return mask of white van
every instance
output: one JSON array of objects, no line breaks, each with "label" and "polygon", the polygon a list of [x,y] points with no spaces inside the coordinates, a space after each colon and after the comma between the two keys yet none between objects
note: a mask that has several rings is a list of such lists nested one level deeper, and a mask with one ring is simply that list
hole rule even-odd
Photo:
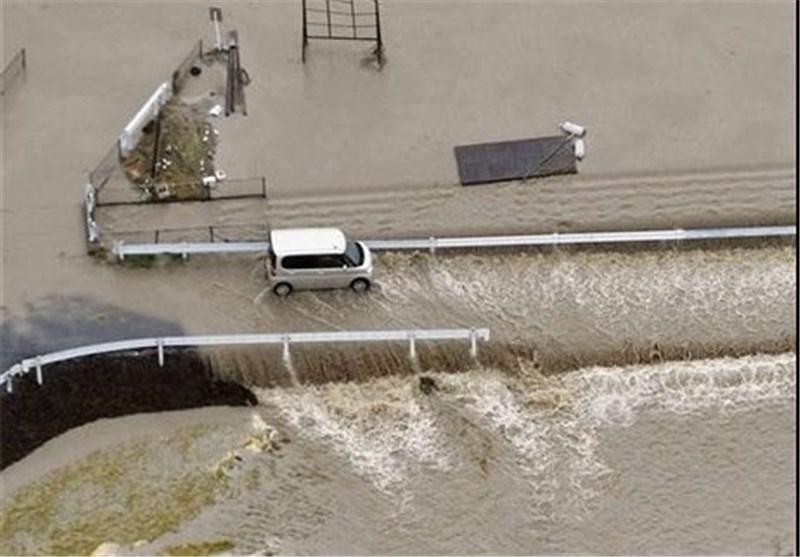
[{"label": "white van", "polygon": [[275,294],[282,297],[288,296],[295,289],[314,289],[351,288],[357,292],[364,292],[370,289],[372,277],[372,256],[367,246],[360,242],[348,241],[341,230],[333,228],[297,228],[272,230],[270,234],[270,245],[267,261],[267,279]]}]

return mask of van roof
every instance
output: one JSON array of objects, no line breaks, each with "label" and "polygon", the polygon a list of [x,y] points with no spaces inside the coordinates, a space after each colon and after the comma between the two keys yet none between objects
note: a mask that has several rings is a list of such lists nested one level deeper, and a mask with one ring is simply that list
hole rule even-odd
[{"label": "van roof", "polygon": [[270,234],[270,247],[277,257],[282,257],[288,255],[317,255],[340,254],[344,253],[346,246],[346,239],[344,234],[341,230],[334,228],[296,228],[292,229],[280,229],[272,230]]}]

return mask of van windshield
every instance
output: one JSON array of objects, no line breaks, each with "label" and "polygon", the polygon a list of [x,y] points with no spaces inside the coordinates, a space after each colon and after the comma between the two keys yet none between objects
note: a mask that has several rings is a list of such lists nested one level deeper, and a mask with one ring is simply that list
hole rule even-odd
[{"label": "van windshield", "polygon": [[355,267],[359,266],[363,263],[364,259],[364,255],[362,249],[356,242],[348,241],[346,245],[345,254],[345,258],[349,266],[353,266]]}]

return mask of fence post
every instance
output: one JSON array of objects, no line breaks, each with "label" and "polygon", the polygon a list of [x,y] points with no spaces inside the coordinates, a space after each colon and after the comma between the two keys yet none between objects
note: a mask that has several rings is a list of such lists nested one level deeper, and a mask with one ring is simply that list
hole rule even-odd
[{"label": "fence post", "polygon": [[154,235],[154,243],[157,244],[159,243],[160,231],[160,230],[156,229]]},{"label": "fence post", "polygon": [[213,226],[209,226],[209,231],[211,244],[215,242],[214,232],[214,228]]},{"label": "fence post", "polygon": [[282,337],[283,349],[283,357],[284,361],[288,362],[290,360],[289,339],[288,335],[286,335]]},{"label": "fence post", "polygon": [[163,367],[165,358],[164,354],[164,350],[163,339],[158,339],[157,343],[158,349],[158,359],[159,367]]},{"label": "fence post", "polygon": [[379,0],[374,0],[375,7],[376,25],[376,49],[377,60],[380,68],[382,69],[384,62],[384,57],[382,37],[381,30],[380,13],[379,6]]},{"label": "fence post", "polygon": [[267,196],[266,185],[266,181],[265,176],[262,176],[261,178],[262,190],[262,195],[266,200]]},{"label": "fence post", "polygon": [[475,328],[473,327],[470,332],[470,353],[471,357],[476,358],[477,356],[477,333]]},{"label": "fence post", "polygon": [[115,240],[114,243],[113,247],[113,251],[116,252],[117,256],[120,261],[124,260],[124,252],[123,250],[124,240]]},{"label": "fence post", "polygon": [[21,62],[22,70],[25,71],[26,69],[27,62],[26,61],[26,51],[24,47],[21,50]]}]

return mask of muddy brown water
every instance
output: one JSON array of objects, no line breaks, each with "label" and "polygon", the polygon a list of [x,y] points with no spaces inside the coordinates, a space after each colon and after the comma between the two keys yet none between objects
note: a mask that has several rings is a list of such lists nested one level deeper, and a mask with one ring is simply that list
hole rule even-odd
[{"label": "muddy brown water", "polygon": [[[432,395],[421,394],[416,378],[393,376],[369,381],[257,390],[260,405],[250,409],[212,408],[169,414],[132,416],[83,426],[47,444],[29,458],[3,472],[4,553],[89,552],[105,541],[123,545],[116,551],[155,554],[190,543],[228,542],[234,554],[552,554],[556,553],[691,554],[790,554],[794,551],[796,360],[794,353],[613,368],[588,368],[545,377],[529,362],[514,376],[489,369],[473,369],[464,373],[430,374],[439,387]],[[181,518],[177,524],[161,515],[162,508]],[[151,497],[159,505],[134,504],[142,496]],[[130,497],[128,506],[119,506],[119,497]]]},{"label": "muddy brown water", "polygon": [[[191,543],[228,540],[236,553],[677,553],[794,554],[796,358],[793,352],[747,355],[795,348],[795,252],[790,248],[667,255],[426,259],[388,258],[376,292],[358,300],[345,293],[303,293],[283,304],[265,292],[260,259],[210,260],[127,270],[86,259],[79,205],[86,177],[127,121],[207,25],[207,7],[191,3],[81,3],[3,2],[3,56],[25,45],[31,70],[2,105],[3,318],[24,320],[41,301],[56,293],[101,303],[70,308],[73,315],[102,322],[122,308],[194,333],[489,324],[499,341],[537,358],[529,375],[482,369],[440,376],[437,398],[420,397],[415,379],[401,373],[368,380],[385,362],[360,358],[360,382],[264,389],[257,410],[216,408],[97,421],[55,439],[2,473],[3,553],[88,553],[105,540],[148,554]],[[104,223],[112,232],[225,223],[345,226],[354,236],[373,237],[792,223],[796,212],[795,28],[792,4],[640,3],[515,3],[385,2],[388,65],[380,74],[358,63],[362,51],[314,43],[308,65],[299,64],[298,11],[290,2],[226,4],[224,21],[241,32],[244,64],[254,79],[247,92],[249,116],[220,122],[219,165],[233,177],[268,175],[272,199],[262,203],[106,213]],[[551,134],[564,117],[588,126],[588,154],[575,177],[473,189],[457,187],[452,147],[459,144]],[[620,343],[644,361],[661,353],[742,357],[608,370],[577,365],[637,360],[620,358]],[[258,450],[267,425],[288,441],[276,449]],[[69,331],[79,342],[91,342],[96,325]],[[233,362],[228,373],[265,374]],[[546,374],[561,361],[573,371]],[[135,330],[115,323],[121,335]]]},{"label": "muddy brown water", "polygon": [[[3,472],[5,527],[10,534],[4,552],[88,552],[104,542],[123,544],[117,550],[149,554],[188,544],[226,541],[235,553],[716,553],[785,553],[793,551],[796,376],[795,335],[796,278],[794,245],[768,245],[756,248],[554,253],[511,252],[501,256],[381,254],[378,287],[366,297],[347,292],[301,292],[286,301],[271,297],[258,273],[252,273],[218,310],[230,319],[258,315],[251,325],[277,331],[294,326],[333,328],[342,321],[390,328],[450,324],[490,326],[494,338],[470,361],[468,343],[418,344],[419,362],[410,361],[406,344],[365,347],[292,347],[290,367],[273,348],[203,352],[218,374],[251,384],[260,402],[254,409],[203,410],[140,428],[136,416],[85,426],[54,440]],[[145,270],[205,283],[215,290],[242,273],[242,266],[196,262]],[[48,508],[83,508],[82,522],[57,509],[39,519],[29,514],[30,500],[42,500]],[[438,388],[428,397],[419,390],[418,373],[434,378]],[[154,488],[165,501],[157,506],[135,506],[136,497],[153,497]],[[86,451],[59,449],[72,435]],[[97,490],[111,477],[115,487],[105,496]],[[692,361],[646,364],[678,355]],[[606,358],[629,367],[594,367]],[[135,497],[127,507],[116,504],[122,493]],[[27,534],[26,525],[36,523],[36,535]],[[141,518],[122,520],[125,511]]]}]

